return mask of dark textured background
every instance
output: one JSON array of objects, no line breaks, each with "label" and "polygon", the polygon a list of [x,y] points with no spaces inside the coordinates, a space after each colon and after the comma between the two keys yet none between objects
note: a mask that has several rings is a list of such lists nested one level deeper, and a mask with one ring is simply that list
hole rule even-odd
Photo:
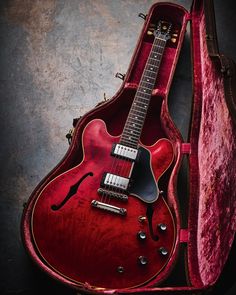
[{"label": "dark textured background", "polygon": [[[65,135],[71,126],[72,119],[85,113],[102,100],[104,92],[108,98],[112,97],[122,83],[113,77],[116,72],[126,72],[143,23],[137,16],[140,11],[146,13],[154,1],[116,0],[67,0],[14,0],[8,1],[0,0],[0,118],[1,122],[0,137],[1,196],[0,203],[0,246],[1,294],[41,294],[50,292],[60,294],[74,294],[74,292],[54,282],[32,265],[22,246],[20,231],[20,222],[23,205],[36,185],[62,158],[68,147]],[[189,36],[188,31],[185,40],[170,96],[170,109],[175,122],[186,139],[191,106],[191,78]],[[223,1],[215,0],[215,6],[220,51],[236,60],[235,13],[235,0]],[[212,294],[226,294],[236,279],[231,279],[236,264],[231,261],[226,265],[226,269]],[[191,0],[173,1],[190,9]],[[181,174],[183,184],[186,179],[186,171]],[[235,260],[235,253],[230,257]]]}]

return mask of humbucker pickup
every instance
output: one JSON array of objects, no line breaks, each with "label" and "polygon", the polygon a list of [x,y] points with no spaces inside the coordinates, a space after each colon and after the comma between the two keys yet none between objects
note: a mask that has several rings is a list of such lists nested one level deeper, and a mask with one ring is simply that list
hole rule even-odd
[{"label": "humbucker pickup", "polygon": [[101,185],[103,187],[107,186],[113,188],[119,189],[125,191],[127,191],[129,183],[129,178],[122,177],[114,174],[109,173],[105,173],[102,180]]},{"label": "humbucker pickup", "polygon": [[119,144],[114,144],[112,149],[111,154],[113,156],[119,156],[119,157],[133,161],[135,161],[137,157],[138,153],[138,149],[133,148]]}]

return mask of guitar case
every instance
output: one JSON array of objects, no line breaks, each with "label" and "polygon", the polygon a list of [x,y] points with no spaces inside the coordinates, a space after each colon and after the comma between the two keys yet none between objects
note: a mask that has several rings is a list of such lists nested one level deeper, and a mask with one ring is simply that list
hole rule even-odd
[{"label": "guitar case", "polygon": [[[219,53],[216,33],[213,1],[194,0],[190,12],[178,5],[172,3],[162,2],[154,4],[150,9],[147,15],[140,15],[146,19],[130,64],[120,89],[110,100],[100,104],[80,118],[74,120],[74,129],[70,146],[66,154],[59,164],[41,181],[32,194],[24,210],[22,220],[22,236],[25,247],[33,261],[51,277],[80,292],[99,294],[166,294],[203,293],[215,285],[221,275],[233,244],[236,225],[236,183],[235,178],[236,156],[236,73],[234,61]],[[165,193],[165,197],[173,214],[177,230],[177,237],[172,254],[166,266],[153,280],[138,288],[109,290],[92,287],[89,283],[83,284],[78,284],[64,277],[44,263],[34,245],[30,224],[30,219],[35,200],[47,183],[63,172],[73,167],[81,162],[83,156],[81,142],[81,138],[84,127],[92,120],[98,118],[106,122],[109,133],[113,135],[119,135],[123,127],[151,48],[153,37],[147,33],[150,27],[158,19],[164,19],[172,23],[176,34],[174,42],[168,42],[164,54],[155,88],[152,94],[152,98],[148,116],[145,123],[141,140],[144,144],[149,145],[153,144],[157,138],[166,137],[172,141],[175,153],[175,159],[170,171],[161,180],[161,186]],[[191,129],[186,143],[171,118],[168,107],[168,95],[188,23],[191,32],[193,100],[191,122]],[[183,161],[187,161],[189,169],[189,195],[180,195],[177,184],[180,168]]]}]

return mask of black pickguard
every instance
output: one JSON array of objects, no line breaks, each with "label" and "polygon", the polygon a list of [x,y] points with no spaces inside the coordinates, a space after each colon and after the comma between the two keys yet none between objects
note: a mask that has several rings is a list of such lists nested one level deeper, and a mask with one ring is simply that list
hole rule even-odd
[{"label": "black pickguard", "polygon": [[158,197],[159,193],[159,190],[156,183],[154,176],[152,172],[150,161],[150,155],[149,151],[142,147],[139,148],[139,153],[138,158],[135,163],[133,169],[130,181],[129,193],[137,196],[142,200],[145,202],[150,203],[154,202]]}]

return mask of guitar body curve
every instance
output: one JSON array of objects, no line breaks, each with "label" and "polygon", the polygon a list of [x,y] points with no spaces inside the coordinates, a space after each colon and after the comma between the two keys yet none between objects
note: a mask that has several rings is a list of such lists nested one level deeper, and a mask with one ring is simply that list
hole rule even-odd
[{"label": "guitar body curve", "polygon": [[[111,155],[112,146],[119,142],[120,136],[111,136],[107,131],[104,121],[95,118],[84,129],[82,137],[83,159],[79,165],[59,175],[45,186],[35,202],[31,218],[31,230],[35,246],[42,258],[48,266],[64,277],[79,284],[87,283],[95,287],[108,288],[130,288],[141,285],[155,277],[166,266],[172,251],[176,237],[174,221],[170,209],[160,194],[154,202],[146,202],[143,198],[145,191],[132,193],[132,186],[126,201],[118,198],[111,198],[105,194],[99,194],[98,191],[105,173],[117,171],[117,175],[121,174],[132,178],[131,169],[136,164],[129,161],[117,160]],[[166,139],[161,139],[151,146],[144,146],[139,144],[149,157],[150,170],[155,182],[158,192],[158,180],[171,164],[173,160],[173,148],[171,142]],[[94,206],[98,200],[106,208]],[[116,212],[117,208],[125,209],[125,214],[120,214],[124,211]],[[146,181],[146,177],[141,177],[139,181]],[[160,225],[165,225],[166,229],[161,229]]]}]

